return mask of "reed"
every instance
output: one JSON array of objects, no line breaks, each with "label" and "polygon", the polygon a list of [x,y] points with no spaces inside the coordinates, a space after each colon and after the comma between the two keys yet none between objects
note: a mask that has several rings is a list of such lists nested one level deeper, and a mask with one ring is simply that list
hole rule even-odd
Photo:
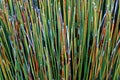
[{"label": "reed", "polygon": [[80,79],[88,80],[97,79],[104,80],[102,79],[119,80],[120,78],[120,5],[120,0],[0,0],[0,80],[82,80]]}]

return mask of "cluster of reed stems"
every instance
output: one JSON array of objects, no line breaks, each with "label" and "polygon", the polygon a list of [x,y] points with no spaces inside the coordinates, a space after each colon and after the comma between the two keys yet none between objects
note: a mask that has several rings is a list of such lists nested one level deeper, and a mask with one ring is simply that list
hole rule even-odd
[{"label": "cluster of reed stems", "polygon": [[84,80],[92,80],[96,79],[101,80],[120,80],[120,5],[120,0],[0,0],[0,80]]}]

